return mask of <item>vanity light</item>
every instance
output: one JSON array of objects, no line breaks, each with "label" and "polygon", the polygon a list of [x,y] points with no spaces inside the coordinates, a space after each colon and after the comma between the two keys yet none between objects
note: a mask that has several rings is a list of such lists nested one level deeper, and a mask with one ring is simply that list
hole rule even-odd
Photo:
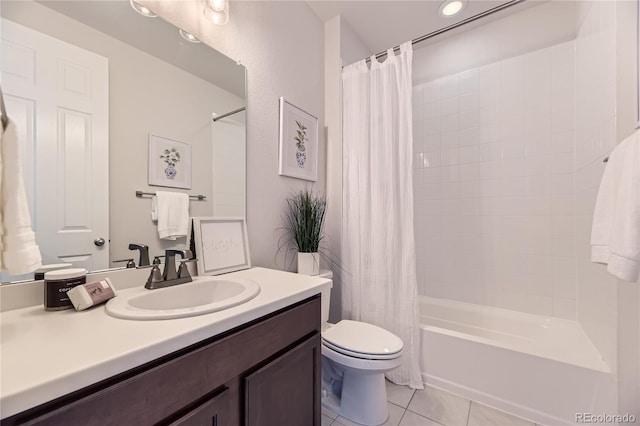
[{"label": "vanity light", "polygon": [[217,25],[223,25],[227,23],[229,19],[229,4],[228,0],[205,0],[205,5],[203,11],[206,18],[212,22]]},{"label": "vanity light", "polygon": [[441,16],[448,18],[458,14],[463,10],[466,5],[467,0],[447,0],[441,4],[438,11]]},{"label": "vanity light", "polygon": [[179,29],[179,34],[186,40],[192,43],[201,43],[201,42],[198,38],[182,29]]},{"label": "vanity light", "polygon": [[141,5],[135,1],[134,0],[130,0],[130,4],[133,9],[140,14],[146,17],[150,17],[153,18],[158,16],[158,15],[154,13],[149,9],[146,7]]}]

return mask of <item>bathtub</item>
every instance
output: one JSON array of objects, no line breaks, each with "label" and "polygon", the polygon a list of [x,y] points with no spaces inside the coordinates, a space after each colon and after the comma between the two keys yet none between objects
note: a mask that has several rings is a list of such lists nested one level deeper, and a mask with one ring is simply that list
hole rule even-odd
[{"label": "bathtub", "polygon": [[576,321],[552,318],[485,306],[421,296],[419,302],[421,335],[421,347],[420,366],[424,382],[429,384],[544,425],[574,424],[576,413],[601,412],[603,407],[597,406],[611,391],[615,395],[615,382],[609,367]]}]

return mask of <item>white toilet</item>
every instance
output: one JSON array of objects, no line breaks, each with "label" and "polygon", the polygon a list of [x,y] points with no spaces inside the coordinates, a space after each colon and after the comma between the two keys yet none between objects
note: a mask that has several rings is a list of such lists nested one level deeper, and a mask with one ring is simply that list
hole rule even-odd
[{"label": "white toilet", "polygon": [[[365,425],[381,425],[389,418],[384,374],[398,367],[401,361],[403,342],[399,337],[379,327],[359,321],[343,320],[335,324],[328,324],[330,289],[322,292],[322,406],[352,421]],[[329,274],[320,274],[325,277],[332,278]]]}]

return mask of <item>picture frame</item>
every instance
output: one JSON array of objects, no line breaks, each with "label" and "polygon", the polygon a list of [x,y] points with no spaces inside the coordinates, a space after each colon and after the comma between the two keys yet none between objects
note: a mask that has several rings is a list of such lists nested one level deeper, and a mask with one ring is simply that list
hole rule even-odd
[{"label": "picture frame", "polygon": [[279,153],[279,175],[312,181],[317,181],[318,155],[319,151],[318,142],[318,118],[292,104],[280,96]]},{"label": "picture frame", "polygon": [[193,217],[190,224],[191,228],[189,234],[194,239],[189,244],[195,251],[198,275],[217,275],[251,268],[249,245],[245,218],[236,217],[227,218],[209,217]]},{"label": "picture frame", "polygon": [[191,189],[191,145],[161,136],[149,134],[149,155],[148,178],[148,184],[152,186],[158,186],[187,189]]}]

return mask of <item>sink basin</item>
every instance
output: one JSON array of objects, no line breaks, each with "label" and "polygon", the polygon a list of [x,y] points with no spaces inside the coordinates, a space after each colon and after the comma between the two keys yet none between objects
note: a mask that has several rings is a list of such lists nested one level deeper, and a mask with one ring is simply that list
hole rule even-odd
[{"label": "sink basin", "polygon": [[149,290],[143,287],[121,291],[118,296],[110,300],[106,306],[106,311],[111,316],[124,319],[143,320],[170,319],[201,315],[230,308],[251,300],[260,292],[260,287],[255,281],[244,279],[229,279],[218,277],[195,277],[193,282],[178,285],[161,289]]}]

